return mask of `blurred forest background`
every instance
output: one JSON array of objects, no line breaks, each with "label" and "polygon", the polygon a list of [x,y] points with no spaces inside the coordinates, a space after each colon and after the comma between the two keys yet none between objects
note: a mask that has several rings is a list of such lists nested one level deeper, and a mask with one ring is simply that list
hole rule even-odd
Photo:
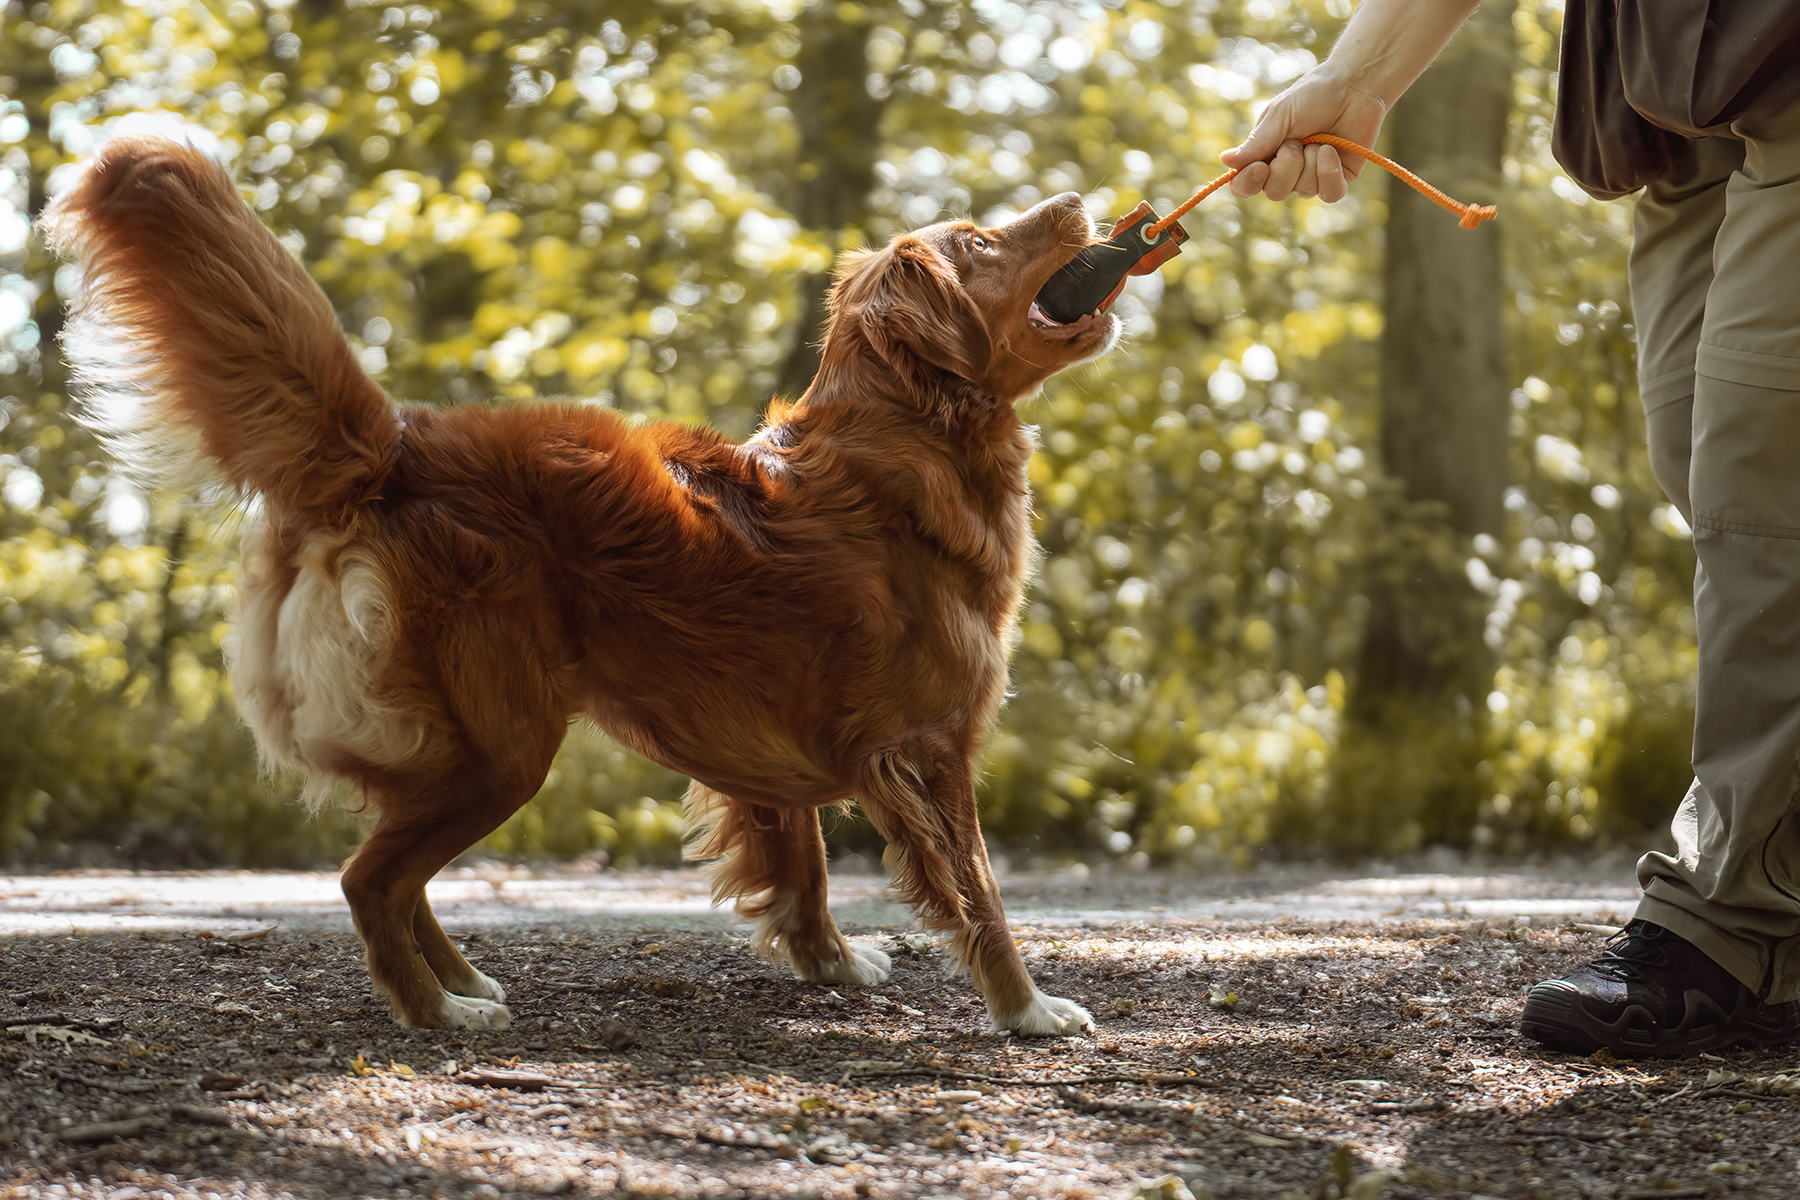
[{"label": "blurred forest background", "polygon": [[[994,223],[1048,195],[1075,188],[1103,223],[1147,197],[1163,212],[1209,178],[1264,101],[1323,56],[1351,10],[1347,0],[876,0],[475,0],[403,7],[329,0],[4,0],[0,13],[0,857],[15,864],[316,865],[354,844],[353,819],[305,820],[291,779],[263,780],[223,675],[239,515],[137,490],[114,473],[74,416],[56,334],[76,274],[49,258],[28,224],[82,152],[116,125],[183,119],[208,129],[252,203],[331,295],[361,361],[398,399],[444,405],[566,397],[749,435],[770,395],[799,393],[810,377],[827,270],[836,252],[953,215]],[[1043,441],[1031,467],[1045,558],[1014,659],[1015,689],[986,761],[986,829],[1016,863],[1065,856],[1205,865],[1275,854],[1391,854],[1441,845],[1505,854],[1654,838],[1687,784],[1693,662],[1690,534],[1656,489],[1644,452],[1624,266],[1631,204],[1589,202],[1548,156],[1560,3],[1491,0],[1387,123],[1384,148],[1459,198],[1500,204],[1501,220],[1471,234],[1369,169],[1343,204],[1212,197],[1187,218],[1189,248],[1120,301],[1124,345],[1021,406]],[[674,861],[682,780],[578,730],[538,800],[486,843],[493,854]],[[873,835],[846,817],[837,838],[865,848]]]}]

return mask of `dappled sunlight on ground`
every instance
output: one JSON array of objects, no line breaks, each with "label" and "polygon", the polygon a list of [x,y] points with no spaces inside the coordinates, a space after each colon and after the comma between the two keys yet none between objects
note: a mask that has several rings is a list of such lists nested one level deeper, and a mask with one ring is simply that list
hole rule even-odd
[{"label": "dappled sunlight on ground", "polygon": [[876,987],[808,985],[753,957],[741,932],[645,924],[619,916],[458,932],[474,961],[506,983],[516,1024],[503,1032],[400,1030],[368,992],[355,939],[343,929],[257,926],[246,934],[68,932],[1,939],[14,1012],[0,1027],[0,1181],[29,1196],[435,1197],[488,1200],[504,1195],[877,1198],[1039,1196],[1126,1200],[1135,1181],[1172,1173],[1221,1200],[1312,1196],[1341,1169],[1388,1198],[1690,1196],[1791,1197],[1798,1183],[1788,1052],[1731,1052],[1712,1062],[1635,1064],[1541,1053],[1514,1031],[1523,988],[1592,955],[1600,935],[1564,924],[1439,917],[1373,922],[1214,922],[1185,918],[1015,932],[1039,984],[1088,1005],[1099,1024],[1089,1037],[1024,1039],[986,1034],[984,1006],[929,942],[895,926],[849,925],[852,935],[894,954],[894,975]]},{"label": "dappled sunlight on ground", "polygon": [[[1166,920],[1356,920],[1628,914],[1636,896],[1628,866],[1610,860],[1517,871],[1369,873],[1309,867],[1222,876],[1123,871],[1008,874],[1002,882],[1009,917],[1045,929]],[[124,932],[188,929],[240,930],[275,921],[291,927],[349,929],[349,919],[334,872],[129,872],[97,870],[0,877],[0,934],[53,933],[70,929]],[[469,928],[604,922],[723,926],[734,919],[712,906],[704,874],[698,870],[577,872],[485,864],[443,872],[428,888],[433,908]],[[832,875],[832,904],[842,920],[885,925],[906,922],[908,911],[885,898],[885,877],[864,872]]]}]

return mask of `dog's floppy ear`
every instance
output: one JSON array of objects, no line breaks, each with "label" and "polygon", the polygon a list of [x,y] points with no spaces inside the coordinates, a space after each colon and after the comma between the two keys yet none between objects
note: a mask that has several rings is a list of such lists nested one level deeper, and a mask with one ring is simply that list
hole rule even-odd
[{"label": "dog's floppy ear", "polygon": [[975,383],[985,379],[992,344],[985,320],[963,288],[950,261],[918,237],[902,236],[885,249],[858,254],[845,259],[831,303],[837,321],[856,321],[871,347],[893,370],[911,376],[921,361]]}]

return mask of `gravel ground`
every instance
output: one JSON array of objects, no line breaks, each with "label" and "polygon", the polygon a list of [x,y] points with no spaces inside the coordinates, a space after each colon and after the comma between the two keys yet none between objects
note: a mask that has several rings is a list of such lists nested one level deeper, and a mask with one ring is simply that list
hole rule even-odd
[{"label": "gravel ground", "polygon": [[[990,1196],[1125,1197],[1161,1177],[1159,1196],[1278,1197],[1800,1197],[1800,1053],[1790,1050],[1635,1063],[1541,1053],[1514,1031],[1524,988],[1591,958],[1602,935],[1581,926],[1615,923],[1630,911],[1616,863],[1600,871],[1292,873],[1207,881],[1141,876],[1009,878],[1005,891],[1026,960],[1044,989],[1082,1001],[1101,1021],[1088,1038],[1022,1039],[986,1034],[982,1006],[864,876],[833,880],[854,916],[846,931],[894,954],[894,976],[876,988],[806,985],[754,958],[739,927],[690,904],[702,886],[694,874],[565,876],[460,873],[471,899],[439,905],[473,962],[506,983],[516,1025],[499,1034],[398,1030],[372,997],[343,914],[306,898],[315,876],[73,876],[0,879],[0,910],[21,930],[0,939],[0,1195],[395,1197],[533,1195],[908,1197]],[[287,896],[275,924],[258,893]]]}]

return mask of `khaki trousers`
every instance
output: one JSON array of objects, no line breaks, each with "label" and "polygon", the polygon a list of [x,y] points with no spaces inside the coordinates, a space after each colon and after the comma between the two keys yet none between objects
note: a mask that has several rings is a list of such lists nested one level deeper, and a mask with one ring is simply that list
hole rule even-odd
[{"label": "khaki trousers", "polygon": [[1652,185],[1638,204],[1630,270],[1650,452],[1657,479],[1692,528],[1698,564],[1695,593],[1699,656],[1692,784],[1673,819],[1676,855],[1648,854],[1637,865],[1643,897],[1636,914],[1685,936],[1768,1002],[1800,999],[1800,562],[1800,105],[1784,111],[1740,117],[1727,136],[1701,141],[1693,171]]}]

